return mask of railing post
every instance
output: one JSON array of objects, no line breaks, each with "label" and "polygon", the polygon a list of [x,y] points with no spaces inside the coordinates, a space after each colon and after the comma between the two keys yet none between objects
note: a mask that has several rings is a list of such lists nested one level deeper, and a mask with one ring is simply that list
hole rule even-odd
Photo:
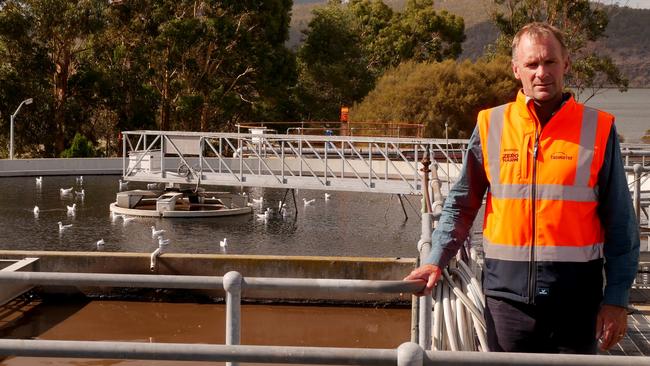
[{"label": "railing post", "polygon": [[[226,330],[225,345],[240,345],[241,307],[241,300],[242,278],[241,273],[234,271],[229,271],[223,278],[223,286],[226,293]],[[226,366],[237,366],[239,363],[227,362]]]},{"label": "railing post", "polygon": [[424,351],[418,344],[411,342],[405,342],[400,345],[397,350],[397,366],[422,366],[424,363]]},{"label": "railing post", "polygon": [[162,133],[160,136],[160,156],[161,178],[165,178],[166,177],[165,170],[165,137]]},{"label": "railing post", "polygon": [[[418,298],[419,302],[418,317],[418,342],[419,346],[426,350],[431,348],[432,340],[431,322],[432,316],[432,295],[427,296],[422,296]],[[430,213],[423,213],[421,221],[421,238],[418,243],[419,261],[420,266],[428,256],[431,248],[431,238],[432,216]]]},{"label": "railing post", "polygon": [[641,190],[641,175],[644,169],[642,165],[637,163],[633,165],[634,175],[634,184],[633,199],[633,203],[635,214],[637,219],[637,223],[641,221],[640,212],[641,202],[640,204]]}]

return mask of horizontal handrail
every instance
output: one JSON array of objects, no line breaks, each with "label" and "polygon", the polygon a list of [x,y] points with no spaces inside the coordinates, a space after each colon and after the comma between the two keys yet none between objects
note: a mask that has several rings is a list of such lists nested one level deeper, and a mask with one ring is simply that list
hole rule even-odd
[{"label": "horizontal handrail", "polygon": [[317,347],[228,345],[128,342],[36,340],[0,339],[0,354],[7,355],[33,357],[57,357],[80,358],[123,359],[185,361],[211,361],[283,363],[289,364],[388,365],[417,366],[424,365],[501,366],[505,365],[534,366],[560,365],[565,366],[641,366],[650,365],[650,358],[628,356],[550,354],[492,353],[437,351],[424,351],[416,344],[408,342],[395,349],[376,349]]},{"label": "horizontal handrail", "polygon": [[[217,276],[161,275],[131,274],[75,273],[43,272],[0,272],[0,283],[24,284],[38,286],[94,286],[142,288],[191,289],[223,289],[225,278]],[[322,291],[328,291],[335,290],[349,292],[397,293],[410,293],[420,291],[424,286],[424,281],[332,279],[279,278],[245,277],[242,283],[242,291],[249,290],[273,290],[278,289]]]}]

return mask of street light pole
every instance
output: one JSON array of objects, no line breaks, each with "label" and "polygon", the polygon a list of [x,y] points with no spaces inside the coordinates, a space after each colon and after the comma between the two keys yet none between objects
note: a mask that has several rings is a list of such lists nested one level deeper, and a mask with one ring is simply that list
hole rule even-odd
[{"label": "street light pole", "polygon": [[29,98],[27,99],[22,101],[16,110],[10,117],[10,151],[9,156],[10,160],[13,160],[14,148],[14,121],[15,117],[18,113],[23,105],[28,105],[32,103],[33,102],[33,98]]}]

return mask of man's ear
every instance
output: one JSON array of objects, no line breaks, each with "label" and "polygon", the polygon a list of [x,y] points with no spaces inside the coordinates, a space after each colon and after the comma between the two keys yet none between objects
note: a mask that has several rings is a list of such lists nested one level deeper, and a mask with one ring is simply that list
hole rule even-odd
[{"label": "man's ear", "polygon": [[517,80],[520,80],[520,77],[518,67],[515,61],[516,60],[512,60],[511,62],[512,70],[514,75]]},{"label": "man's ear", "polygon": [[564,65],[564,73],[566,74],[570,71],[571,65],[571,60],[569,56],[567,56],[569,55],[565,56]]}]

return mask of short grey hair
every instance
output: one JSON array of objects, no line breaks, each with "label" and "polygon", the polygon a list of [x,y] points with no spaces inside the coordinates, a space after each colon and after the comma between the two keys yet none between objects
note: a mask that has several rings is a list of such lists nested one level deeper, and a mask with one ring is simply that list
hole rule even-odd
[{"label": "short grey hair", "polygon": [[560,44],[563,55],[567,55],[568,50],[564,41],[564,37],[562,31],[556,27],[547,23],[539,22],[533,22],[527,24],[520,29],[514,37],[512,43],[512,59],[516,61],[516,51],[522,37],[526,35],[534,39],[545,37],[554,37]]}]

